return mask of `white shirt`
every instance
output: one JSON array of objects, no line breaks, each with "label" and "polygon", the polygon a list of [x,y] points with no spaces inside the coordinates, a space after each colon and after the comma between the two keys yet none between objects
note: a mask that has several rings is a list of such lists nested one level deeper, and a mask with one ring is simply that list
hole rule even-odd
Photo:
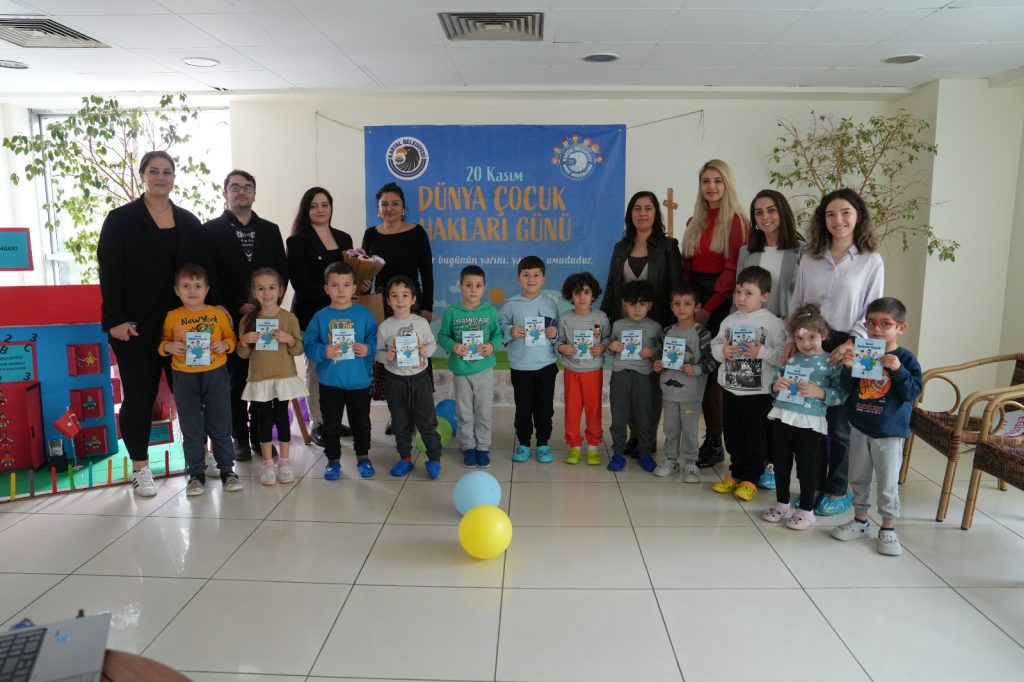
[{"label": "white shirt", "polygon": [[831,329],[840,332],[847,332],[852,336],[867,338],[867,332],[864,323],[868,304],[883,295],[884,283],[884,265],[881,255],[876,252],[861,253],[852,244],[839,264],[834,262],[831,251],[827,249],[821,258],[805,254],[799,265],[790,310],[794,311],[803,305],[809,303],[818,305]]}]

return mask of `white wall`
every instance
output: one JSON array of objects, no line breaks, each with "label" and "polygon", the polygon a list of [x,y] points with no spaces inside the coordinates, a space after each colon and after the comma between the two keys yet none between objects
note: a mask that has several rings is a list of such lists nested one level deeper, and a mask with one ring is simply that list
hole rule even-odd
[{"label": "white wall", "polygon": [[[1009,251],[1003,317],[1003,323],[1000,347],[1000,353],[1017,353],[1024,352],[1024,134],[1022,140],[1017,181],[1016,202],[1013,220],[1013,231]],[[999,377],[999,382],[1005,384],[1009,382],[1010,371],[1008,367]]]},{"label": "white wall", "polygon": [[[990,88],[986,81],[940,81],[938,89],[935,129],[939,153],[933,164],[931,221],[939,235],[956,239],[961,245],[954,268],[929,260],[923,284],[920,354],[925,366],[945,365],[999,353],[1002,339],[1002,319],[1006,301],[1006,289],[1021,153],[1021,122],[1024,117],[1024,97],[1019,87]],[[997,385],[997,370],[990,368],[973,371],[962,385],[967,391]]]}]

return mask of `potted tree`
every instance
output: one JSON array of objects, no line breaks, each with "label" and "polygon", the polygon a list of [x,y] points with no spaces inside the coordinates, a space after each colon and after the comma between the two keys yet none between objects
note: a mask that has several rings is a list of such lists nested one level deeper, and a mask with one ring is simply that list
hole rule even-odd
[{"label": "potted tree", "polygon": [[893,237],[900,239],[904,250],[909,249],[912,238],[924,239],[928,255],[937,254],[940,261],[953,261],[959,245],[956,241],[937,237],[932,227],[918,219],[922,203],[918,191],[923,183],[915,178],[912,166],[924,155],[936,155],[937,146],[922,139],[929,123],[902,109],[891,115],[875,115],[864,121],[813,113],[810,129],[802,130],[792,121],[783,119],[778,122],[783,131],[771,153],[769,169],[772,186],[798,191],[793,197],[799,221],[805,223],[824,194],[843,187],[850,187],[858,192],[870,209],[874,228],[881,243]]},{"label": "potted tree", "polygon": [[[199,110],[188,105],[186,94],[161,96],[157,110],[122,106],[116,98],[105,98],[95,95],[82,98],[82,107],[68,117],[50,122],[42,133],[31,135],[16,135],[4,138],[2,146],[17,155],[28,157],[22,172],[11,173],[10,180],[14,185],[40,177],[47,179],[46,200],[41,207],[46,213],[45,227],[55,231],[68,221],[75,228],[63,237],[63,245],[82,268],[82,281],[94,281],[96,274],[96,254],[100,224],[109,210],[140,197],[142,189],[137,167],[142,155],[151,150],[172,151],[191,140],[189,129],[197,120]],[[209,180],[210,170],[203,160],[188,156],[177,163],[176,192],[183,204],[204,221],[218,210],[218,186]]]}]

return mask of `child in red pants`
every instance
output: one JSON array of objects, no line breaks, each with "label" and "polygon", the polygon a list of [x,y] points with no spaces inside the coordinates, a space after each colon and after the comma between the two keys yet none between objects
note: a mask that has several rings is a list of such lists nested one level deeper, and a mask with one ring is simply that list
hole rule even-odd
[{"label": "child in red pants", "polygon": [[595,277],[589,272],[571,274],[562,285],[563,299],[572,302],[574,309],[559,317],[557,351],[561,355],[564,369],[565,439],[569,447],[566,464],[579,464],[583,437],[581,433],[581,419],[585,411],[586,418],[587,465],[599,465],[601,461],[598,445],[602,442],[601,403],[603,379],[603,355],[610,336],[610,324],[604,312],[592,309],[593,302],[602,291]]}]

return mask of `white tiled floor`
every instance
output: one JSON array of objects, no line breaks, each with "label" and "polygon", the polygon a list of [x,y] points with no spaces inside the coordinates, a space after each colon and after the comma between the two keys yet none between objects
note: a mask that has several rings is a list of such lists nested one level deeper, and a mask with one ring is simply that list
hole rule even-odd
[{"label": "white tiled floor", "polygon": [[[791,681],[1021,680],[1024,660],[1024,491],[999,492],[986,476],[972,531],[959,530],[971,458],[962,459],[946,523],[933,521],[945,460],[923,444],[915,449],[899,527],[906,551],[900,559],[879,556],[872,540],[838,543],[828,536],[833,517],[802,534],[760,521],[760,514],[774,496],[763,491],[752,504],[709,491],[723,468],[707,472],[701,486],[652,478],[631,463],[617,476],[600,467],[511,462],[511,415],[497,410],[493,468],[515,529],[509,552],[488,562],[471,559],[459,548],[452,489],[464,470],[457,450],[447,450],[441,481],[427,481],[421,465],[404,480],[389,477],[394,451],[382,430],[386,412],[374,407],[376,480],[359,481],[347,446],[342,482],[323,481],[320,450],[293,445],[300,480],[291,486],[261,487],[250,464],[238,465],[247,489],[227,495],[214,482],[202,498],[186,498],[181,477],[158,481],[158,497],[136,500],[127,486],[0,505],[0,625],[28,616],[40,623],[68,616],[78,609],[113,612],[110,646],[162,660],[200,681],[455,680]],[[565,453],[556,437],[556,458]]]}]

